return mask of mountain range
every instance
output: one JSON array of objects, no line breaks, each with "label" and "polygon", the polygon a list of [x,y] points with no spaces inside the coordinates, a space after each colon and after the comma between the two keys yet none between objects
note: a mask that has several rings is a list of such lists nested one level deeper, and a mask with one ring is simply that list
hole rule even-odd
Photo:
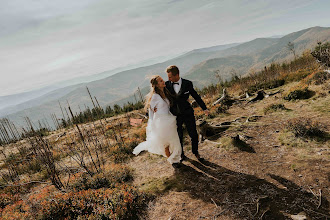
[{"label": "mountain range", "polygon": [[[119,104],[134,100],[133,94],[138,88],[142,88],[143,93],[147,91],[148,83],[148,76],[155,74],[159,74],[166,78],[164,71],[168,65],[177,65],[180,69],[181,75],[185,78],[192,80],[195,86],[200,87],[217,82],[215,71],[219,71],[223,80],[229,80],[233,73],[239,76],[249,73],[250,69],[257,70],[273,62],[282,62],[288,60],[293,59],[293,55],[287,48],[288,42],[293,42],[295,47],[296,54],[300,54],[307,49],[314,49],[318,41],[322,42],[326,42],[330,41],[330,28],[326,27],[313,27],[292,33],[281,37],[258,38],[248,42],[216,46],[207,48],[196,49],[171,59],[161,62],[122,71],[110,76],[103,74],[104,78],[89,82],[81,83],[60,88],[53,88],[48,92],[42,91],[44,95],[30,99],[28,95],[24,96],[25,100],[17,105],[12,105],[8,104],[5,108],[0,109],[0,117],[7,117],[18,124],[22,125],[22,117],[27,116],[34,121],[46,118],[50,121],[50,114],[55,113],[60,119],[62,114],[58,103],[60,102],[62,107],[67,106],[67,101],[74,111],[84,110],[86,106],[92,106],[86,87],[88,87],[92,95],[97,97],[98,101],[101,106],[118,103]],[[0,97],[0,102],[6,99],[10,101],[10,97]]]}]

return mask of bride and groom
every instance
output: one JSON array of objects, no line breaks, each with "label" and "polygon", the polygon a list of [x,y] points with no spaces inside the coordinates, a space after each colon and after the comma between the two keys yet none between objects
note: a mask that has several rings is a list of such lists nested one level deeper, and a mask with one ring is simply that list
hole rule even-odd
[{"label": "bride and groom", "polygon": [[136,156],[142,151],[147,151],[151,153],[162,155],[169,158],[167,160],[176,168],[180,167],[179,163],[186,159],[183,150],[183,125],[184,123],[191,139],[192,147],[192,152],[198,160],[202,160],[198,152],[198,136],[196,128],[196,124],[194,115],[194,111],[188,100],[189,96],[192,96],[203,110],[206,115],[210,114],[205,104],[195,90],[191,81],[180,78],[179,70],[177,66],[168,66],[166,70],[169,80],[165,82],[160,76],[153,76],[150,81],[151,85],[151,89],[149,93],[146,97],[145,109],[149,111],[149,118],[146,130],[146,141],[139,144],[133,151]]}]

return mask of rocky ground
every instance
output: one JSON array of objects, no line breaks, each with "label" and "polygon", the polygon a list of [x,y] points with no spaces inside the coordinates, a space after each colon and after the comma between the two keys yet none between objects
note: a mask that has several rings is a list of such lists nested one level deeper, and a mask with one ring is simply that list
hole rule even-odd
[{"label": "rocky ground", "polygon": [[[190,143],[187,136],[185,142],[185,152],[189,159],[184,161],[181,168],[175,169],[162,157],[145,153],[133,158],[128,164],[135,169],[135,177],[134,184],[142,189],[157,194],[157,198],[148,205],[147,218],[152,219],[325,219],[330,218],[329,209],[330,194],[329,190],[330,152],[329,136],[322,139],[308,138],[296,138],[287,128],[288,121],[297,118],[320,122],[325,130],[329,133],[330,121],[330,95],[322,86],[309,87],[316,92],[312,98],[298,101],[284,101],[282,95],[293,85],[288,85],[274,90],[284,89],[284,92],[253,103],[241,102],[232,106],[223,114],[216,114],[214,118],[206,118],[209,124],[217,124],[229,121],[231,122],[240,117],[261,116],[250,122],[244,118],[222,133],[217,136],[205,141],[199,145],[199,152],[206,161],[200,162],[191,154]],[[281,110],[264,114],[264,108],[275,103],[283,104],[288,110]],[[233,137],[240,135],[240,142],[236,144]]]},{"label": "rocky ground", "polygon": [[[330,80],[319,85],[309,84],[309,89],[313,92],[313,96],[307,99],[292,101],[287,101],[282,98],[301,82],[291,83],[275,89],[264,91],[268,93],[282,92],[252,103],[244,99],[237,101],[221,114],[218,110],[224,104],[211,105],[219,96],[210,95],[203,98],[211,110],[211,114],[207,117],[202,115],[202,111],[197,106],[195,110],[196,118],[206,121],[209,125],[230,124],[228,129],[204,140],[199,146],[199,152],[205,161],[198,161],[191,153],[190,140],[186,134],[184,150],[188,159],[183,162],[180,168],[174,169],[163,156],[153,155],[145,152],[136,157],[130,154],[131,150],[121,152],[120,149],[107,149],[104,158],[107,164],[105,171],[114,164],[116,158],[122,166],[133,168],[133,185],[140,190],[154,195],[141,219],[274,219],[330,219],[329,208],[330,194],[329,190],[330,170]],[[111,139],[114,133],[126,140],[140,141],[145,138],[146,119],[139,127],[129,127],[127,114],[108,119],[80,125],[82,132],[91,131],[90,136],[104,142],[104,146],[115,141]],[[72,146],[79,146],[80,140],[75,127],[52,132],[47,138],[54,147],[52,152],[61,163],[78,170],[79,166],[65,152]],[[300,123],[306,123],[305,129],[315,128],[323,131],[322,135],[296,137],[293,130],[288,126],[291,122],[296,125]],[[39,179],[43,181],[48,178],[41,172],[37,172],[30,175],[21,175],[21,181]],[[18,148],[14,144],[0,148],[5,154],[0,155],[0,166],[4,167],[2,155],[18,152]],[[32,194],[43,189],[46,181],[32,189]],[[268,108],[273,104],[281,104],[282,108],[276,109]],[[27,140],[22,140],[17,146],[27,145]],[[235,94],[229,91],[229,99],[234,99]],[[130,113],[130,117],[142,117],[136,113]],[[63,179],[68,179],[67,174],[63,171]],[[105,134],[101,131],[104,124]]]}]

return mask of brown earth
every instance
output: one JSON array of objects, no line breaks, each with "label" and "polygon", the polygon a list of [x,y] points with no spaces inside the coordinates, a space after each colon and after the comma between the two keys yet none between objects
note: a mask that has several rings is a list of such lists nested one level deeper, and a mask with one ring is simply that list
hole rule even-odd
[{"label": "brown earth", "polygon": [[[243,120],[211,140],[207,140],[199,145],[199,152],[205,160],[200,163],[191,153],[190,141],[185,137],[185,152],[189,159],[184,161],[181,168],[175,169],[168,163],[164,157],[145,153],[131,159],[127,164],[134,169],[134,185],[140,189],[156,195],[155,199],[149,202],[146,213],[141,219],[222,219],[226,220],[239,219],[294,219],[299,213],[309,219],[330,219],[329,208],[330,194],[329,190],[330,170],[330,144],[329,140],[330,126],[330,84],[328,80],[327,84],[308,87],[316,93],[310,99],[295,101],[283,101],[283,95],[297,84],[293,83],[273,90],[273,92],[283,88],[284,92],[254,103],[241,102],[230,107],[226,113],[216,114],[216,107],[210,107],[213,118],[201,116],[201,112],[197,107],[195,115],[199,118],[205,118],[208,123],[215,124],[234,120],[243,116],[263,116],[254,122],[247,122]],[[298,138],[285,128],[288,120],[295,118],[309,119],[322,123],[327,134],[326,138],[320,139]],[[47,138],[57,146],[56,150],[60,153],[69,140],[76,144],[80,139],[74,129],[66,130],[66,136],[57,138],[64,130],[54,132]],[[143,137],[145,134],[146,120],[139,128],[124,126],[120,130],[122,137]],[[107,130],[117,122],[127,123],[126,114],[103,121],[106,127],[110,126]],[[288,109],[265,114],[264,109],[271,104],[283,104]],[[81,128],[87,130],[96,130],[100,122],[82,124]],[[72,167],[79,167],[63,154],[62,162]],[[231,138],[237,135],[247,138],[238,145]],[[17,148],[10,145],[2,149],[6,152],[16,152]],[[214,102],[217,97],[204,97],[208,105]],[[41,188],[43,186],[36,186],[35,191]],[[110,163],[110,158],[104,158]],[[100,138],[103,142],[108,140]],[[19,143],[24,145],[26,141]],[[96,132],[92,135],[101,134]]]},{"label": "brown earth", "polygon": [[[313,86],[309,88],[316,92],[313,98],[291,102],[284,101],[281,94],[267,98],[258,102],[249,104],[245,102],[233,106],[229,109],[227,114],[221,114],[212,119],[206,119],[210,123],[219,123],[227,121],[232,121],[239,117],[257,115],[262,117],[255,122],[244,122],[233,127],[222,133],[220,137],[205,142],[199,145],[199,152],[206,161],[200,162],[192,155],[189,140],[185,140],[185,152],[189,159],[183,163],[181,168],[175,169],[162,157],[145,153],[133,158],[129,165],[134,168],[136,173],[134,184],[140,188],[157,194],[156,199],[149,204],[147,218],[152,219],[294,219],[294,215],[301,214],[308,219],[325,219],[330,218],[329,209],[330,194],[329,190],[330,166],[330,150],[329,138],[322,140],[316,140],[297,138],[284,128],[289,119],[300,117],[320,122],[324,125],[328,134],[330,126],[330,98],[322,86]],[[288,110],[264,114],[263,109],[273,103],[283,103]],[[238,135],[249,137],[243,143],[246,148],[239,148],[233,145],[231,137]],[[282,87],[287,91],[292,85]]]}]

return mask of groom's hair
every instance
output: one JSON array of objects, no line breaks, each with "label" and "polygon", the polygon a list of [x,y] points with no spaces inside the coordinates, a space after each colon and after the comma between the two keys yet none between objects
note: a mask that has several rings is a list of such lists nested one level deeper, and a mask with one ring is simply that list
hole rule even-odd
[{"label": "groom's hair", "polygon": [[171,72],[173,76],[179,75],[179,70],[177,66],[173,65],[172,65],[168,67],[167,67],[166,71],[167,73]]}]

